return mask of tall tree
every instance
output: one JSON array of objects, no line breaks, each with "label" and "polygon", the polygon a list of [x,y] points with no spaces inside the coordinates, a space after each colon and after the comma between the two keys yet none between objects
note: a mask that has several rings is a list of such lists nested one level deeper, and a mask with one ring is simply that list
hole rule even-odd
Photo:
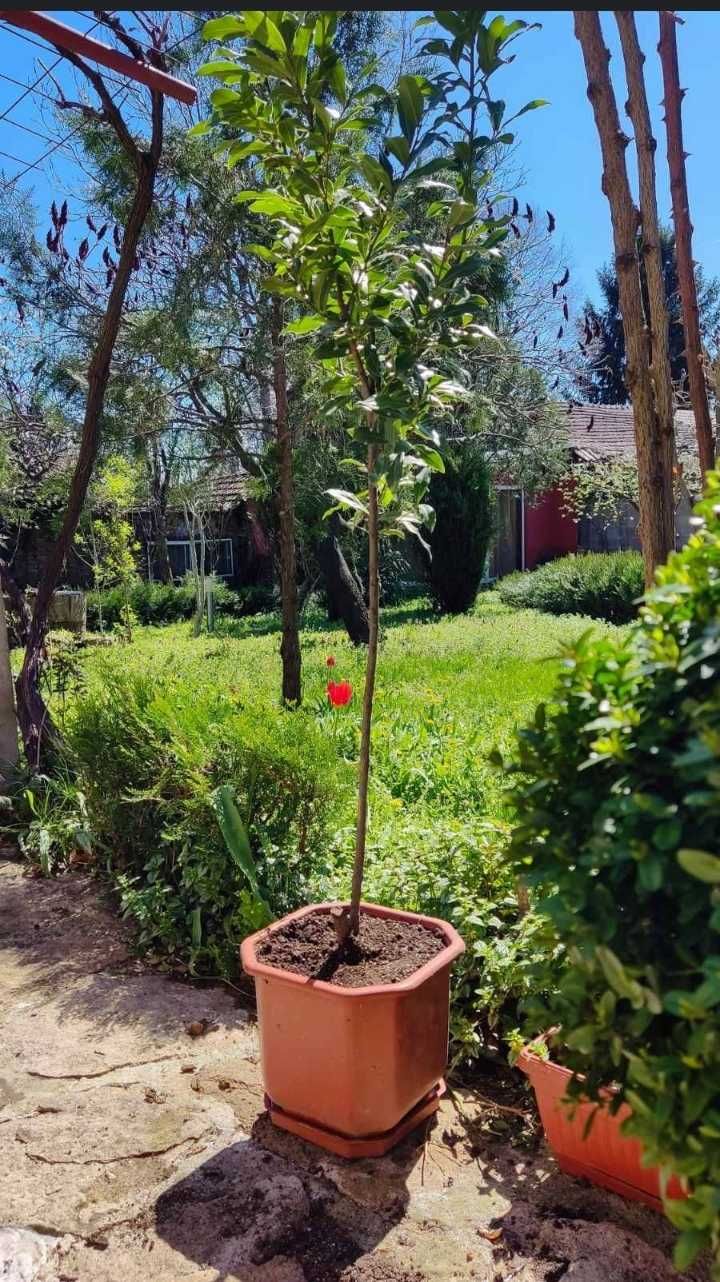
[{"label": "tall tree", "polygon": [[[422,501],[432,469],[443,470],[434,423],[469,394],[462,380],[465,351],[495,338],[484,323],[485,300],[475,292],[475,282],[508,232],[508,220],[479,213],[480,193],[487,194],[487,163],[501,139],[512,141],[503,103],[490,97],[489,80],[507,58],[507,46],[528,24],[499,17],[486,24],[481,10],[451,11],[434,15],[449,37],[428,41],[423,52],[443,59],[437,77],[401,76],[392,103],[398,131],[386,136],[378,157],[358,149],[349,140],[374,120],[377,87],[357,91],[332,45],[336,13],[246,12],[209,22],[205,34],[223,42],[242,37],[239,51],[224,51],[210,66],[225,84],[214,96],[215,122],[241,136],[234,148],[250,138],[268,189],[242,193],[254,212],[270,217],[274,234],[270,251],[274,272],[267,285],[283,298],[297,300],[306,314],[286,326],[291,333],[309,335],[315,362],[328,362],[327,405],[352,414],[351,445],[357,452],[360,492],[329,491],[348,519],[365,527],[368,541],[369,639],[363,696],[354,863],[350,904],[337,923],[340,942],[357,930],[366,846],[371,739],[379,621],[378,539],[381,532],[418,532],[426,509]],[[432,244],[405,225],[405,194],[440,170],[447,170],[448,182],[435,187],[435,240]],[[428,149],[438,143],[443,153],[428,160]],[[542,105],[536,99],[517,113]]]},{"label": "tall tree", "polygon": [[[151,208],[163,141],[163,94],[150,89],[150,137],[148,146],[139,145],[132,129],[109,90],[105,77],[77,54],[58,49],[86,79],[99,101],[99,108],[82,108],[113,130],[134,174],[134,190],[109,291],[87,373],[87,389],[80,445],[61,528],[47,562],[39,584],[21,672],[16,683],[18,719],[29,764],[38,765],[57,737],[39,687],[50,603],[80,519],[99,446],[101,420],[115,342],[119,332],[127,290],[136,261],[141,235]],[[141,17],[155,66],[164,68],[163,48],[167,31]],[[145,50],[126,30],[118,18],[106,15],[116,36],[136,58],[145,58]]]},{"label": "tall tree", "polygon": [[[576,387],[582,397],[593,403],[610,404],[626,404],[628,400],[625,341],[620,308],[617,272],[614,264],[606,264],[598,273],[597,278],[603,302],[600,306],[590,302],[585,303],[579,329],[588,354],[576,374]],[[679,291],[674,235],[672,229],[660,226],[660,248],[665,297],[668,314],[668,347],[672,382],[676,397],[686,399],[688,386],[684,331]],[[701,266],[696,264],[695,275],[699,307],[701,335],[704,347],[713,353],[720,328],[720,279],[712,277],[706,280]],[[646,274],[640,237],[638,246],[641,287],[644,304],[648,308]]]},{"label": "tall tree", "polygon": [[[662,471],[672,477],[675,452],[674,437],[674,405],[669,354],[669,322],[663,274],[655,175],[656,142],[653,136],[646,91],[643,67],[645,57],[640,48],[633,11],[616,11],[616,20],[619,28],[629,94],[626,109],[634,128],[638,168],[641,227],[641,252],[644,265],[647,296],[646,319],[648,323],[650,358],[650,372],[653,385],[659,445],[663,452]],[[672,520],[671,538],[674,537],[674,508],[668,510],[668,519]]]},{"label": "tall tree", "polygon": [[692,224],[690,218],[682,127],[682,101],[685,91],[680,88],[676,34],[677,16],[669,10],[659,14],[660,28],[659,50],[663,76],[667,148],[680,293],[684,326],[689,388],[695,423],[702,478],[714,467],[715,447],[704,372],[698,301],[692,254]]},{"label": "tall tree", "polygon": [[637,238],[640,216],[632,197],[625,160],[625,148],[630,140],[623,134],[609,71],[610,54],[604,41],[598,12],[574,11],[575,33],[582,49],[588,84],[587,92],[592,108],[601,147],[603,166],[602,188],[610,206],[620,303],[627,356],[627,378],[632,404],[640,490],[640,529],[646,584],[652,583],[656,566],[663,563],[674,546],[674,522],[672,480],[672,453],[660,429],[654,387],[650,372],[650,351],[642,296],[637,248]]}]

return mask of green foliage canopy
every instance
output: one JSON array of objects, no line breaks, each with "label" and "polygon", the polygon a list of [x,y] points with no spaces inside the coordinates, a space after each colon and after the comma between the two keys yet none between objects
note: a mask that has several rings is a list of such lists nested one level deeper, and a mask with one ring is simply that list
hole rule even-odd
[{"label": "green foliage canopy", "polygon": [[[475,291],[475,281],[507,235],[509,218],[481,218],[477,203],[490,178],[490,159],[498,146],[512,142],[503,102],[490,98],[489,80],[506,59],[507,46],[528,24],[496,18],[487,24],[479,10],[435,14],[448,37],[429,41],[424,50],[444,63],[437,76],[402,75],[389,102],[393,128],[376,154],[356,145],[373,125],[378,108],[388,106],[388,91],[364,78],[359,90],[349,82],[333,41],[337,14],[250,11],[212,20],[204,28],[207,39],[242,40],[238,48],[222,47],[202,71],[224,82],[211,96],[213,118],[198,130],[220,132],[231,166],[253,156],[266,187],[240,193],[238,198],[271,223],[275,239],[254,248],[272,272],[264,283],[301,313],[287,325],[289,332],[308,339],[314,358],[323,363],[328,412],[352,411],[354,441],[372,450],[372,478],[380,493],[381,524],[387,531],[416,533],[428,510],[421,501],[431,470],[442,468],[436,423],[455,401],[468,398],[460,364],[463,351],[495,340],[482,319],[488,301]],[[428,210],[438,227],[434,244],[414,236],[404,216],[403,200],[420,185],[431,186],[434,198]],[[367,517],[367,493],[334,489],[332,498],[357,524]],[[478,132],[481,114],[488,133]]]}]

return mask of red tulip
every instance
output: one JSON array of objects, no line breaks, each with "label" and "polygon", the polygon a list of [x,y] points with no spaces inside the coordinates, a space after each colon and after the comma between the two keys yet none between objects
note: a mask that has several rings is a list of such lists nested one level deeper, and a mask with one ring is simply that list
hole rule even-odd
[{"label": "red tulip", "polygon": [[339,707],[346,706],[350,701],[353,693],[351,684],[346,681],[336,683],[330,680],[327,685],[327,692],[330,703],[334,707]]},{"label": "red tulip", "polygon": [[336,664],[336,659],[331,655],[326,658],[326,664],[328,668],[333,668]]}]

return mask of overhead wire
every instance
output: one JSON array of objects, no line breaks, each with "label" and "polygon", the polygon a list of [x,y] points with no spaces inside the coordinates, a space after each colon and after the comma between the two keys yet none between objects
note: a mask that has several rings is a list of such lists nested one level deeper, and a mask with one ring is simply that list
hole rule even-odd
[{"label": "overhead wire", "polygon": [[[25,167],[0,186],[0,195],[29,173],[35,170],[54,153],[62,148],[83,128],[82,120],[64,137],[53,142],[47,151],[28,164],[19,158],[1,149],[0,155]],[[62,55],[43,72],[31,86],[27,86],[14,105],[18,105],[28,94],[36,90],[39,84],[63,59]],[[130,90],[127,80],[120,80],[103,71],[103,79],[118,86],[125,91],[119,105],[125,102]],[[3,23],[16,36],[33,46],[46,50],[47,46],[42,44],[23,33]],[[190,32],[183,35],[163,52],[171,55],[173,51],[193,36],[195,32]],[[0,116],[0,121],[9,117],[9,112],[14,109],[12,104]],[[86,34],[92,32],[101,23],[97,19],[87,30]],[[11,123],[32,132],[30,128],[10,119]],[[42,96],[54,101],[49,95],[39,90]],[[0,72],[0,77],[10,80],[13,79]],[[51,140],[38,132],[38,136]]]}]

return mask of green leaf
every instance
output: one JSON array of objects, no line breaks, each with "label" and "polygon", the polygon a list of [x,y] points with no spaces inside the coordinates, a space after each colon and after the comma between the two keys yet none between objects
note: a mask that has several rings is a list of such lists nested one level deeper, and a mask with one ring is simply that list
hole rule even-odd
[{"label": "green leaf", "polygon": [[607,981],[610,986],[618,995],[632,1000],[639,986],[628,976],[622,963],[615,953],[607,947],[600,945],[595,948],[595,953]]},{"label": "green leaf", "polygon": [[387,150],[406,168],[410,160],[410,147],[406,139],[400,135],[385,138],[384,143]]},{"label": "green leaf", "polygon": [[534,99],[523,106],[512,118],[514,120],[528,112],[550,105],[549,100],[539,99]]},{"label": "green leaf", "polygon": [[204,40],[223,40],[237,36],[244,35],[246,30],[243,16],[237,15],[228,15],[208,20],[203,26],[202,35]]},{"label": "green leaf", "polygon": [[341,60],[338,56],[336,60],[328,69],[327,75],[330,86],[335,96],[340,102],[344,104],[347,98],[347,88],[345,70]]},{"label": "green leaf", "polygon": [[265,903],[264,899],[260,891],[247,828],[243,822],[229,786],[225,785],[218,788],[212,796],[219,825],[228,850],[234,861],[244,874],[253,893],[257,899]]},{"label": "green leaf", "polygon": [[297,214],[298,207],[295,201],[278,193],[268,192],[258,196],[251,205],[251,212],[269,215],[292,215]]},{"label": "green leaf", "polygon": [[276,53],[287,53],[287,47],[284,39],[279,29],[266,11],[244,11],[243,16],[247,32],[252,38]]},{"label": "green leaf", "polygon": [[310,333],[322,327],[326,322],[324,318],[320,316],[307,316],[288,323],[285,327],[287,333],[299,335]]},{"label": "green leaf", "polygon": [[424,98],[420,86],[422,82],[420,77],[409,75],[403,75],[398,82],[398,114],[402,130],[408,142],[412,142],[423,114],[424,104]]},{"label": "green leaf", "polygon": [[267,262],[275,262],[275,256],[271,250],[266,246],[256,243],[252,243],[244,246],[244,252],[258,257]]},{"label": "green leaf", "polygon": [[392,178],[378,160],[367,154],[361,157],[359,163],[360,170],[370,185],[377,192],[384,191],[392,194],[393,186]]},{"label": "green leaf", "polygon": [[367,506],[355,495],[349,491],[332,488],[325,491],[330,497],[334,499],[337,505],[343,508],[349,508],[367,516]]},{"label": "green leaf", "polygon": [[710,1244],[709,1230],[695,1229],[688,1229],[681,1233],[675,1245],[673,1256],[674,1266],[683,1273],[693,1262],[702,1250]]},{"label": "green leaf", "polygon": [[707,851],[688,848],[681,848],[677,854],[677,860],[683,870],[699,880],[709,884],[720,884],[720,858]]},{"label": "green leaf", "polygon": [[195,948],[200,947],[202,942],[202,924],[201,909],[198,906],[191,911],[191,931],[192,943]]},{"label": "green leaf", "polygon": [[226,161],[228,168],[232,168],[241,161],[251,155],[261,154],[269,150],[269,144],[258,140],[247,143],[233,143],[228,152]]}]

